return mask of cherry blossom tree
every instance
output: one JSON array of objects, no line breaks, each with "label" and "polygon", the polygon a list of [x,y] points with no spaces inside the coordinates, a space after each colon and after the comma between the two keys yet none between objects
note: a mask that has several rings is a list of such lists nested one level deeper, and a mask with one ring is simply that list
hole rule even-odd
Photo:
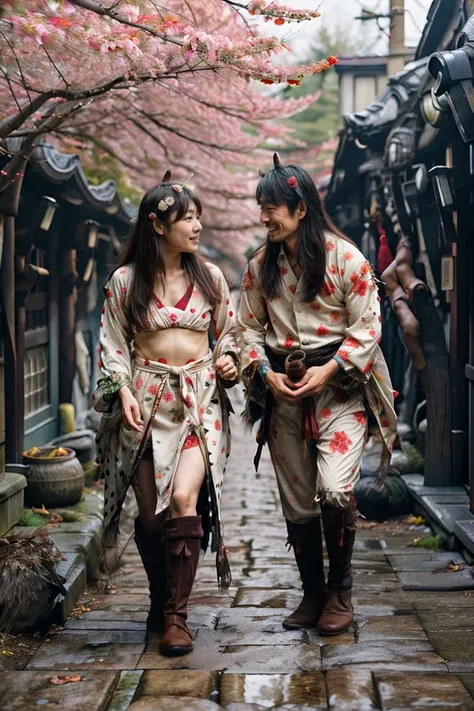
[{"label": "cherry blossom tree", "polygon": [[21,152],[13,155],[0,174],[0,192],[20,179],[36,142],[45,136],[64,150],[80,150],[83,164],[92,166],[105,155],[112,156],[138,189],[145,190],[158,180],[168,166],[176,179],[184,179],[191,173],[206,206],[204,218],[206,240],[239,260],[256,228],[254,203],[249,197],[253,190],[256,166],[267,163],[265,146],[299,145],[279,120],[305,109],[316,98],[312,96],[295,99],[268,98],[257,89],[256,83],[298,85],[304,76],[324,71],[337,61],[334,57],[302,66],[273,61],[273,57],[287,51],[285,44],[275,37],[260,37],[256,31],[260,21],[282,24],[312,20],[320,14],[309,10],[297,10],[264,0],[254,0],[246,4],[224,0],[168,0],[166,7],[154,0],[6,0],[0,12],[0,104],[3,109],[0,121],[0,139],[15,137],[22,138]]}]

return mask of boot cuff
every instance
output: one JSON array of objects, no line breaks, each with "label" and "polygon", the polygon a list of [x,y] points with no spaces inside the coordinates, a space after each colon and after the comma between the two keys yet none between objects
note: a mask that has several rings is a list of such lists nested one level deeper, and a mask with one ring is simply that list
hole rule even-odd
[{"label": "boot cuff", "polygon": [[201,522],[201,516],[190,516],[188,517],[180,517],[167,519],[164,525],[163,532],[164,538],[168,540],[193,539],[201,539],[203,536],[203,530]]}]

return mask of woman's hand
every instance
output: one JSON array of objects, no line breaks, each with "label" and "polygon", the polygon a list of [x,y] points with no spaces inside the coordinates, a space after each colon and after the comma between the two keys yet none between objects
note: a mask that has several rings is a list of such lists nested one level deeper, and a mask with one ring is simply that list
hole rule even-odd
[{"label": "woman's hand", "polygon": [[142,419],[138,403],[128,386],[123,386],[119,391],[119,395],[121,402],[123,420],[127,429],[132,429],[138,432],[142,432],[144,428],[144,423]]},{"label": "woman's hand", "polygon": [[232,381],[237,380],[238,376],[238,372],[237,367],[235,361],[233,357],[229,355],[224,355],[216,360],[215,365],[216,370],[218,374],[223,380]]},{"label": "woman's hand", "polygon": [[339,369],[338,363],[333,359],[323,366],[316,366],[308,368],[303,378],[299,381],[291,385],[295,388],[294,396],[298,401],[305,397],[319,394],[325,387],[329,381]]}]

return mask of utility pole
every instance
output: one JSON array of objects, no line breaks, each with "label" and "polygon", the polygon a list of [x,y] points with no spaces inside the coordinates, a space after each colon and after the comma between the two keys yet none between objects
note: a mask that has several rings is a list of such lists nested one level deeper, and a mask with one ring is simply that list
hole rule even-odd
[{"label": "utility pole", "polygon": [[380,28],[379,21],[383,19],[390,19],[390,27],[389,52],[387,69],[388,77],[404,69],[406,60],[405,45],[405,0],[389,0],[389,13],[385,14],[373,12],[365,9],[362,10],[361,16],[354,18],[364,22],[371,21],[376,21]]},{"label": "utility pole", "polygon": [[387,69],[389,77],[404,69],[406,59],[405,50],[405,0],[390,0],[390,13],[391,20],[388,64]]}]

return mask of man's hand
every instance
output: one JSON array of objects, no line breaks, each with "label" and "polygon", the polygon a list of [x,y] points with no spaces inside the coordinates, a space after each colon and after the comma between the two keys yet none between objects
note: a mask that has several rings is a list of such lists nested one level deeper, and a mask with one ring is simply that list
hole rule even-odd
[{"label": "man's hand", "polygon": [[144,423],[142,419],[138,403],[128,386],[123,386],[119,391],[119,396],[121,401],[122,411],[122,415],[126,429],[132,429],[138,432],[143,432],[144,427]]},{"label": "man's hand", "polygon": [[296,404],[296,391],[292,389],[293,385],[286,375],[269,370],[266,376],[266,381],[269,386],[272,393],[276,400],[290,404]]},{"label": "man's hand", "polygon": [[229,355],[224,355],[217,359],[215,363],[215,367],[218,374],[222,379],[230,381],[237,380],[238,376],[238,370],[235,361],[233,357]]},{"label": "man's hand", "polygon": [[329,381],[339,369],[339,365],[335,360],[331,359],[328,363],[323,366],[316,366],[309,368],[306,372],[304,377],[299,381],[293,384],[295,391],[295,395],[297,402],[305,397],[319,394],[325,387]]}]

